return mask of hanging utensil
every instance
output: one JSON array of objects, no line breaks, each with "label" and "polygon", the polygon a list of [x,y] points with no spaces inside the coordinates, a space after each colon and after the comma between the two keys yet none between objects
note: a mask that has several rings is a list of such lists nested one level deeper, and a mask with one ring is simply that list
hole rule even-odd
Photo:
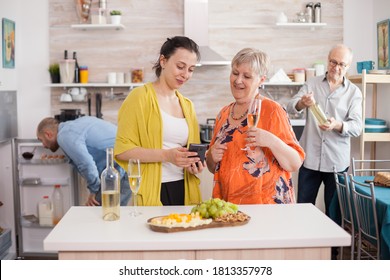
[{"label": "hanging utensil", "polygon": [[103,116],[101,112],[102,102],[102,95],[101,93],[97,93],[96,96],[96,117],[98,118],[102,118]]},{"label": "hanging utensil", "polygon": [[91,95],[92,94],[88,93],[88,115],[91,116]]}]

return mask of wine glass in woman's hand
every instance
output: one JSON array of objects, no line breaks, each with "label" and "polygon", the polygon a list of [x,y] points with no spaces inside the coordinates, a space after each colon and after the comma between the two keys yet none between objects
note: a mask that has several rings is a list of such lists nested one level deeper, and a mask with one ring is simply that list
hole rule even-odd
[{"label": "wine glass in woman's hand", "polygon": [[[251,101],[248,111],[247,120],[248,130],[252,127],[256,127],[258,124],[260,116],[261,108],[261,100],[259,97],[259,95],[256,95]],[[250,148],[246,147],[245,148],[241,150],[247,150]]]}]

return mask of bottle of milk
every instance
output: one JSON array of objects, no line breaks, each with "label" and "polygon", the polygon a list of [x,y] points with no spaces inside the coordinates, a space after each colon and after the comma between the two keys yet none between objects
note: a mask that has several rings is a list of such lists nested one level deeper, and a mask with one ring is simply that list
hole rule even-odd
[{"label": "bottle of milk", "polygon": [[53,224],[53,206],[52,202],[49,198],[49,196],[43,196],[43,199],[39,202],[38,207],[39,224],[42,226],[52,226]]}]

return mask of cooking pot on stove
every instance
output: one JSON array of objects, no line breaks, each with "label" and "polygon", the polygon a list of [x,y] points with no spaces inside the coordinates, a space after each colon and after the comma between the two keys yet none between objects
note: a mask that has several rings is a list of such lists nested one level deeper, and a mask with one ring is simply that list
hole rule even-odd
[{"label": "cooking pot on stove", "polygon": [[206,143],[210,143],[212,139],[214,131],[215,123],[215,119],[212,119],[210,118],[206,120],[206,124],[200,124],[200,133],[201,141]]},{"label": "cooking pot on stove", "polygon": [[58,121],[63,122],[70,120],[74,120],[80,117],[84,116],[84,114],[81,114],[81,109],[61,109],[59,115],[55,115],[55,117]]}]

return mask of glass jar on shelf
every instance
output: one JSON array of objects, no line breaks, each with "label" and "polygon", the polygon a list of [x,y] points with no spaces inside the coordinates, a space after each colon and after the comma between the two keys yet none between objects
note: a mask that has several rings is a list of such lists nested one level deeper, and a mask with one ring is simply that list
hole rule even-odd
[{"label": "glass jar on shelf", "polygon": [[131,75],[132,83],[142,83],[144,79],[144,72],[143,68],[133,68],[131,71]]},{"label": "glass jar on shelf", "polygon": [[305,69],[303,68],[295,68],[294,70],[293,68],[294,78],[294,82],[299,83],[304,83],[305,81]]},{"label": "glass jar on shelf", "polygon": [[86,66],[81,66],[79,67],[80,83],[86,84],[84,83],[88,83],[88,75],[89,75],[88,71],[88,67]]}]

